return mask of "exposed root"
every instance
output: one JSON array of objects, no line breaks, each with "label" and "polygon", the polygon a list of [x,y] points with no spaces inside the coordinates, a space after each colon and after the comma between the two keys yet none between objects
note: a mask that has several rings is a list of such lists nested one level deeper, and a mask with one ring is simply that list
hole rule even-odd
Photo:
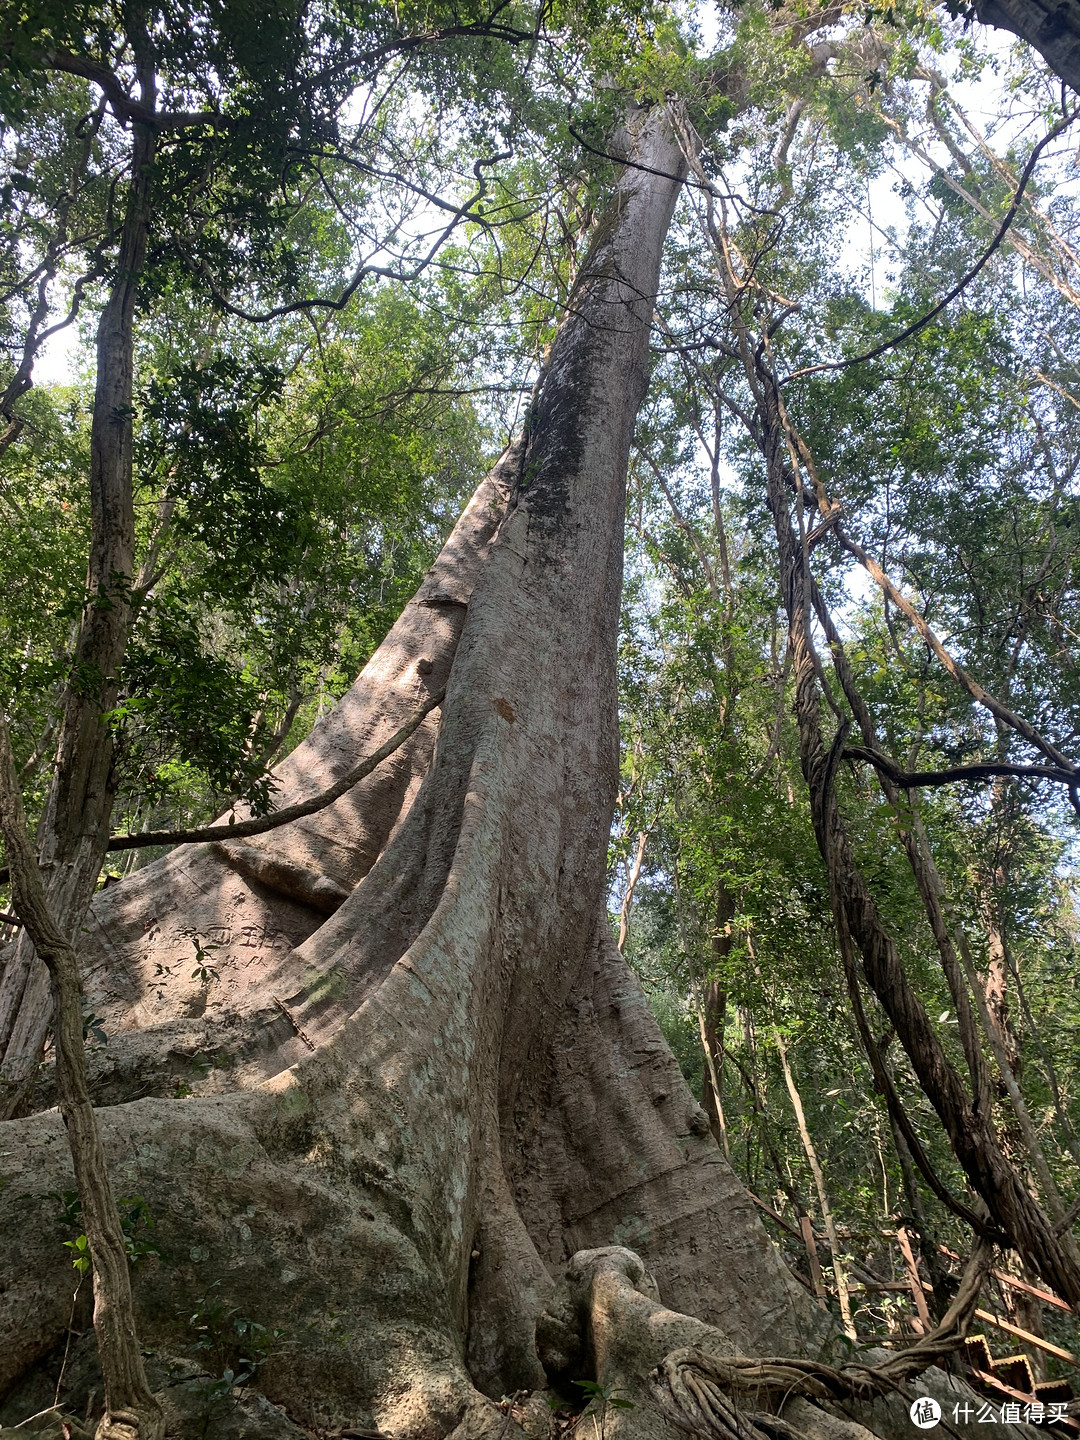
[{"label": "exposed root", "polygon": [[740,1409],[739,1399],[778,1410],[789,1397],[798,1396],[826,1405],[849,1401],[866,1403],[899,1391],[901,1385],[962,1345],[977,1304],[981,1286],[992,1261],[992,1246],[980,1238],[975,1244],[955,1298],[940,1325],[909,1348],[876,1365],[849,1364],[839,1367],[800,1358],[755,1359],[712,1354],[694,1346],[676,1350],[667,1355],[650,1377],[650,1392],[665,1417],[681,1429],[709,1440],[763,1440],[769,1436],[783,1437],[802,1436],[800,1431],[760,1409]]},{"label": "exposed root", "polygon": [[663,1383],[656,1386],[656,1400],[665,1418],[680,1429],[695,1436],[718,1440],[807,1440],[803,1433],[775,1415],[762,1411],[742,1409],[701,1366],[675,1360],[678,1354],[688,1355],[694,1352],[677,1352],[658,1369],[663,1375]]}]

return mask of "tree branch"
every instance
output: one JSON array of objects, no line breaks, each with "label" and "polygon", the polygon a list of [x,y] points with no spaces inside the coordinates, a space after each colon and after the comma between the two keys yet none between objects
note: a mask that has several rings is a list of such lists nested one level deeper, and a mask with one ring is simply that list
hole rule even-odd
[{"label": "tree branch", "polygon": [[1066,114],[1035,146],[1022,173],[1009,208],[991,242],[975,263],[942,299],[921,317],[898,334],[860,355],[833,362],[824,362],[795,371],[784,377],[779,383],[784,384],[795,379],[818,373],[841,370],[873,359],[911,338],[923,329],[955,299],[980,272],[1000,246],[1018,210],[1037,161],[1044,148],[1070,126],[1080,113],[1080,107]]},{"label": "tree branch", "polygon": [[340,798],[400,748],[416,731],[429,713],[441,705],[445,696],[444,688],[433,696],[397,731],[373,753],[362,760],[335,783],[312,798],[259,818],[228,824],[219,824],[187,830],[152,831],[112,836],[108,843],[108,851],[114,851],[155,846],[235,840],[265,833],[322,810]]},{"label": "tree branch", "polygon": [[[834,532],[839,542],[868,572],[887,596],[902,612],[956,683],[962,687],[974,701],[985,708],[997,719],[1020,735],[1049,760],[1069,786],[1071,798],[1080,784],[1080,768],[1041,735],[1029,721],[1015,713],[994,696],[985,690],[949,652],[918,610],[905,596],[876,561],[837,524]],[[1073,798],[1074,807],[1080,812],[1080,804]]]},{"label": "tree branch", "polygon": [[843,758],[869,763],[901,788],[908,789],[926,786],[938,786],[960,781],[972,781],[1005,775],[1019,777],[1048,779],[1070,786],[1077,785],[1078,776],[1075,770],[1066,771],[1058,767],[1046,765],[1029,765],[1001,762],[981,762],[935,770],[906,772],[886,756],[875,750],[856,745],[844,747]]},{"label": "tree branch", "polygon": [[[167,845],[237,840],[265,833],[322,810],[340,798],[400,748],[419,727],[428,714],[442,704],[445,694],[445,688],[433,696],[393,735],[371,755],[362,760],[335,783],[315,796],[266,816],[230,824],[219,824],[185,830],[148,831],[139,833],[114,835],[108,840],[107,851],[116,851]],[[10,880],[10,870],[0,867],[0,885]]]},{"label": "tree branch", "polygon": [[[187,253],[183,255],[189,266],[205,283],[217,305],[225,312],[248,323],[261,324],[292,314],[318,310],[337,312],[344,310],[364,280],[372,276],[407,284],[416,281],[432,263],[457,226],[465,219],[477,220],[473,209],[486,195],[486,186],[481,177],[477,191],[459,206],[447,207],[451,217],[427,251],[416,259],[410,270],[362,262],[354,271],[336,297],[311,297],[283,303],[262,311],[252,311],[236,304],[217,286],[204,263],[194,261]],[[474,166],[493,164],[510,157],[508,151],[478,162]]]},{"label": "tree branch", "polygon": [[156,112],[130,96],[117,75],[107,67],[89,59],[66,51],[49,49],[43,57],[51,69],[81,77],[96,85],[106,97],[112,110],[119,120],[150,125],[156,130],[172,130],[212,124],[227,125],[230,121],[215,111],[191,112]]}]

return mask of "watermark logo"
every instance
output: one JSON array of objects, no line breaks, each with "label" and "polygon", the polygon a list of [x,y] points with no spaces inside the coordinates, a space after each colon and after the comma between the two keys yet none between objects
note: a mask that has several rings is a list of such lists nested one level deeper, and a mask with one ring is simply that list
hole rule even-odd
[{"label": "watermark logo", "polygon": [[[1026,1402],[1008,1401],[995,1406],[988,1402],[979,1405],[966,1402],[953,1405],[953,1420],[958,1424],[978,1423],[1001,1424],[1007,1425],[1025,1423],[1041,1425],[1064,1425],[1070,1421],[1066,1402]],[[914,1404],[911,1408],[911,1417],[916,1424],[920,1424],[915,1415]]]},{"label": "watermark logo", "polygon": [[[996,1406],[988,1402],[977,1403],[963,1402],[952,1405],[952,1418],[955,1423],[965,1425],[970,1423],[1007,1425],[1025,1423],[1040,1425],[1067,1425],[1070,1417],[1066,1402],[1025,1402],[1007,1401]],[[941,1405],[930,1396],[916,1398],[909,1408],[910,1419],[917,1428],[925,1430],[936,1427],[942,1419]]]},{"label": "watermark logo", "polygon": [[941,1419],[941,1408],[939,1403],[931,1397],[919,1397],[911,1404],[909,1412],[912,1422],[920,1429],[929,1429],[935,1427]]}]

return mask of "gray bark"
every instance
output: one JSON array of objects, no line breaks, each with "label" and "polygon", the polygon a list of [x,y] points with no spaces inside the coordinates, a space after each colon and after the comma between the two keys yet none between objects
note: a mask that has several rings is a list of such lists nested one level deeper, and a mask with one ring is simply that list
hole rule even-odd
[{"label": "gray bark", "polygon": [[93,1273],[94,1323],[105,1389],[105,1414],[96,1432],[96,1440],[163,1440],[161,1409],[150,1393],[133,1321],[126,1245],[87,1083],[79,966],[76,950],[49,914],[35,856],[27,833],[6,720],[0,716],[0,825],[11,867],[14,896],[18,911],[50,976],[55,1022],[59,1107],[67,1134]]},{"label": "gray bark", "polygon": [[[127,644],[134,572],[135,532],[132,478],[132,436],[135,304],[148,241],[155,136],[150,126],[134,125],[130,182],[114,281],[97,330],[96,389],[92,416],[89,477],[92,531],[84,606],[67,687],[53,780],[41,828],[40,859],[49,911],[62,932],[71,939],[77,933],[96,885],[106,847],[115,796],[112,735],[106,717],[116,704],[119,666]],[[0,976],[0,1120],[24,1108],[47,1035],[52,1006],[48,973],[24,931]],[[154,110],[154,71],[143,55],[138,64],[142,102]]]},{"label": "gray bark", "polygon": [[[647,381],[648,337],[663,244],[684,163],[657,110],[634,117],[631,158],[582,270],[524,434],[482,485],[420,590],[343,702],[278,770],[284,804],[321,792],[445,686],[445,703],[387,763],[327,809],[237,847],[184,847],[96,896],[82,941],[88,1001],[114,1037],[95,1063],[97,1114],[115,1193],[143,1196],[155,1218],[158,1251],[132,1274],[139,1332],[175,1437],[300,1437],[298,1426],[377,1428],[399,1440],[508,1440],[515,1431],[492,1399],[582,1377],[624,1385],[640,1398],[617,1422],[626,1440],[671,1440],[675,1433],[649,1396],[646,1374],[675,1345],[761,1353],[816,1353],[826,1338],[823,1319],[785,1270],[709,1131],[608,929],[603,885],[618,765],[615,676],[625,472],[634,418]],[[55,1221],[55,1194],[70,1187],[70,1161],[59,1116],[48,1110],[4,1125],[0,1176],[0,1419],[21,1420],[62,1344],[71,1311],[71,1266]],[[191,1314],[204,1296],[280,1334],[257,1378],[266,1399],[192,1411]],[[800,1423],[824,1437],[843,1424],[808,1408]],[[329,919],[317,903],[320,880],[345,896]],[[908,1434],[906,1415],[876,1423],[879,1434]]]},{"label": "gray bark", "polygon": [[1076,0],[975,0],[974,9],[981,23],[1003,28],[1025,40],[1039,51],[1051,69],[1075,90],[1080,91],[1080,3]]},{"label": "gray bark", "polygon": [[[629,1242],[654,1270],[669,1302],[719,1320],[738,1344],[775,1351],[813,1343],[818,1324],[768,1243],[607,932],[603,869],[618,772],[615,653],[621,587],[623,487],[634,418],[647,382],[648,336],[664,238],[678,192],[682,158],[655,110],[636,114],[632,156],[581,273],[524,436],[483,484],[423,586],[343,703],[279,769],[285,803],[319,792],[401,725],[427,694],[448,687],[438,727],[433,715],[390,762],[325,811],[235,848],[183,847],[95,898],[85,937],[87,999],[115,1037],[96,1069],[99,1115],[118,1193],[143,1195],[156,1217],[162,1259],[135,1273],[140,1334],[160,1359],[183,1352],[192,1301],[216,1280],[221,1299],[289,1338],[260,1377],[269,1397],[299,1416],[314,1396],[327,1424],[375,1423],[396,1436],[500,1432],[503,1418],[483,1396],[544,1385],[535,1325],[559,1269],[579,1248]],[[1,1193],[0,1387],[14,1387],[60,1339],[71,1304],[65,1253],[44,1219],[69,1165],[54,1114],[40,1114],[5,1126]],[[305,896],[297,874],[334,883],[347,897],[329,919]],[[217,976],[193,973],[195,934]],[[178,1077],[195,1095],[171,1099]]]}]

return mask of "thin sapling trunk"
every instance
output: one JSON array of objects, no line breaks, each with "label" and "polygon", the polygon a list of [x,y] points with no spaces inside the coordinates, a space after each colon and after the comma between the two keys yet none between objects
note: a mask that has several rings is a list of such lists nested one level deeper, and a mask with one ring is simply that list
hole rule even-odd
[{"label": "thin sapling trunk", "polygon": [[50,913],[26,826],[6,720],[0,715],[0,822],[11,873],[15,909],[49,974],[57,1055],[57,1086],[59,1106],[67,1134],[93,1271],[94,1323],[105,1388],[106,1412],[97,1429],[97,1440],[162,1440],[162,1413],[147,1384],[135,1325],[125,1240],[106,1165],[102,1142],[88,1088],[83,1032],[82,992],[76,951]]},{"label": "thin sapling trunk", "polygon": [[[117,783],[109,713],[116,703],[119,667],[128,642],[135,568],[135,531],[132,480],[132,439],[135,307],[149,231],[155,136],[151,126],[133,123],[130,181],[114,282],[98,326],[96,385],[91,427],[90,480],[92,531],[84,604],[70,676],[62,704],[63,716],[54,773],[41,831],[39,853],[49,911],[62,934],[75,935],[91,899],[105,853]],[[0,980],[0,1120],[21,1112],[32,1086],[51,1019],[50,980],[27,930],[21,935]],[[143,31],[137,61],[143,103],[153,111],[156,89],[148,39]]]}]

